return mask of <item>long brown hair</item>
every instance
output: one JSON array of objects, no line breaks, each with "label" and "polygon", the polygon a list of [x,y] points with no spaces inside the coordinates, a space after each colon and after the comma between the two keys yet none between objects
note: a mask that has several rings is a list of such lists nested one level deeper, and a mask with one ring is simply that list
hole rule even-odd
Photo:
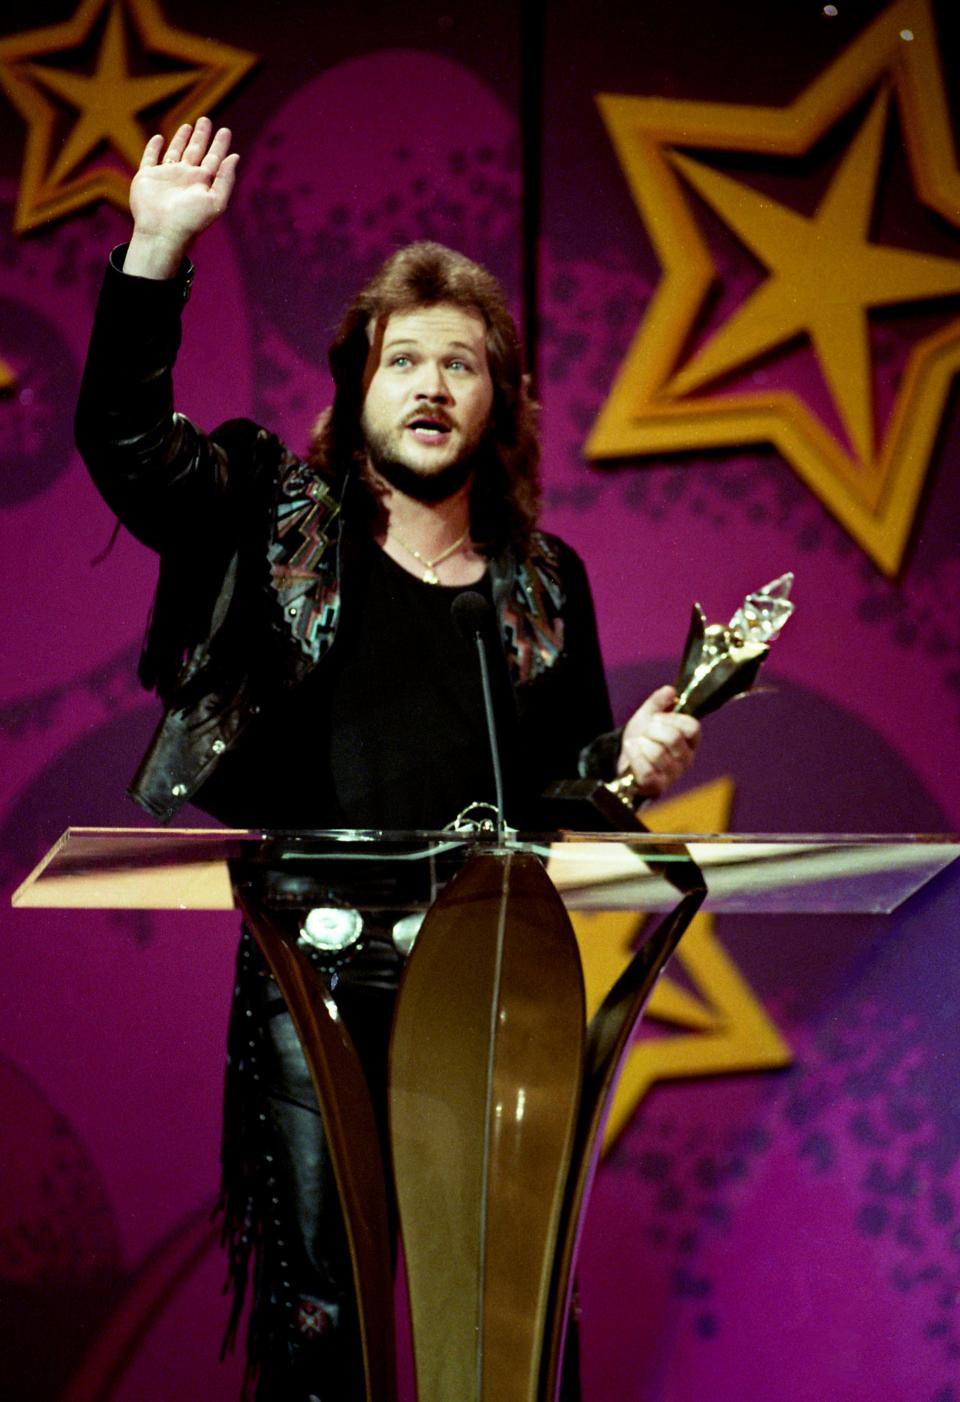
[{"label": "long brown hair", "polygon": [[527,547],[540,505],[539,446],[536,423],[537,407],[530,396],[518,334],[500,283],[489,271],[462,255],[435,242],[423,241],[408,245],[390,257],[349,305],[328,353],[336,390],[332,409],[318,420],[310,447],[310,461],[325,477],[339,484],[352,464],[362,459],[364,447],[361,429],[365,369],[369,350],[368,326],[397,312],[445,303],[478,312],[485,322],[487,357],[494,390],[488,449],[475,476],[471,494],[471,527],[475,539],[493,553],[510,545],[522,551]]}]

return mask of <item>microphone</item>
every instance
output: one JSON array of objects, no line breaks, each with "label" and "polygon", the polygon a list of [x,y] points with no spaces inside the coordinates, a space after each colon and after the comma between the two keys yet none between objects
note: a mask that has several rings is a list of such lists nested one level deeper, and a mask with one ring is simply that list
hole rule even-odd
[{"label": "microphone", "polygon": [[462,635],[470,640],[481,636],[491,621],[492,610],[485,597],[475,590],[467,590],[457,595],[451,607],[452,618]]},{"label": "microphone", "polygon": [[451,606],[451,617],[465,639],[475,641],[479,658],[485,717],[492,764],[497,814],[497,839],[501,847],[505,842],[504,801],[502,775],[493,706],[487,655],[484,643],[484,633],[490,633],[493,622],[493,611],[486,599],[478,591],[468,590],[458,595]]}]

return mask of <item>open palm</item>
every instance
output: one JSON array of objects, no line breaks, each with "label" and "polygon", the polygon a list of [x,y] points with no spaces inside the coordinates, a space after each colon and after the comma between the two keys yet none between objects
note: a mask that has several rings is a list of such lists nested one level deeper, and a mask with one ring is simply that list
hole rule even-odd
[{"label": "open palm", "polygon": [[209,118],[201,117],[194,128],[187,124],[178,129],[164,153],[162,136],[155,136],[148,142],[130,191],[130,204],[137,236],[159,241],[181,252],[226,209],[234,185],[238,156],[229,152],[231,133],[227,128],[220,128],[213,137]]}]

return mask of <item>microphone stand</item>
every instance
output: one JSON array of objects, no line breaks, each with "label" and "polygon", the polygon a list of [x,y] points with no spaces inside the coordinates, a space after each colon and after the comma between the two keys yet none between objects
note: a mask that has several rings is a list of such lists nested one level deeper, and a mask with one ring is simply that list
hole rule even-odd
[{"label": "microphone stand", "polygon": [[497,815],[497,843],[502,847],[505,843],[505,825],[502,773],[496,730],[488,662],[484,640],[484,629],[489,622],[492,610],[482,595],[475,591],[468,591],[456,597],[451,610],[455,622],[465,637],[474,639],[478,654],[486,725],[495,787],[495,803]]}]

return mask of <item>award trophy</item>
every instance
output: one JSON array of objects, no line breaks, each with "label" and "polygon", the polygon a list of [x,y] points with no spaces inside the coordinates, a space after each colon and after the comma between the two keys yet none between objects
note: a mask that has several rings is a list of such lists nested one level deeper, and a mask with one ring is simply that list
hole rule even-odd
[{"label": "award trophy", "polygon": [[779,634],[795,607],[789,598],[794,576],[788,572],[746,597],[727,625],[708,625],[701,606],[694,602],[690,626],[676,684],[678,695],[675,710],[699,718],[717,709],[727,701],[750,690],[769,651],[769,645]]},{"label": "award trophy", "polygon": [[[771,645],[796,607],[789,598],[794,577],[790,571],[747,595],[727,625],[708,624],[700,603],[693,604],[691,621],[676,682],[677,700],[674,710],[700,718],[720,708],[727,701],[751,691]],[[573,799],[590,805],[594,822],[599,814],[613,831],[643,828],[636,815],[636,785],[632,773],[605,783],[594,779],[563,781],[549,786],[544,797],[566,801]]]}]

